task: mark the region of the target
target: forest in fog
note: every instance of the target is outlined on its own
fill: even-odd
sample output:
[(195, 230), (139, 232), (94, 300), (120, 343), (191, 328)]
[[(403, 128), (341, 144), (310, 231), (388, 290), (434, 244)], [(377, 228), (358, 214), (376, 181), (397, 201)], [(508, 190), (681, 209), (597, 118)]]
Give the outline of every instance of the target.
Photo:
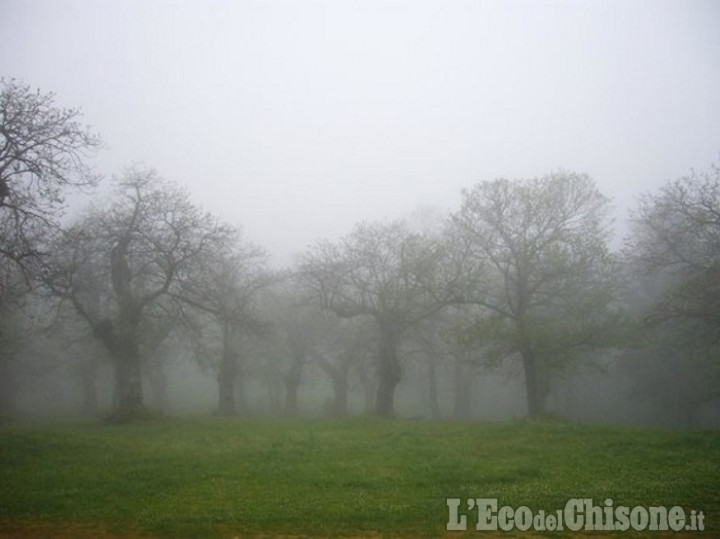
[(720, 427), (720, 168), (706, 163), (654, 191), (639, 193), (623, 238), (615, 236), (611, 201), (590, 176), (573, 170), (539, 170), (534, 178), (482, 178), (462, 191), (456, 208), (421, 207), (399, 220), (363, 220), (341, 237), (319, 238), (284, 268), (271, 262), (270, 254), (239, 228), (203, 208), (192, 193), (148, 166), (132, 166), (107, 179), (94, 172), (92, 159), (104, 147), (101, 137), (83, 124), (80, 110), (57, 105), (54, 94), (16, 79), (3, 79), (0, 97), (0, 417), (95, 417), (119, 423), (157, 414), (336, 416), (367, 414), (428, 419), (489, 420), (549, 416), (574, 420), (695, 428)]

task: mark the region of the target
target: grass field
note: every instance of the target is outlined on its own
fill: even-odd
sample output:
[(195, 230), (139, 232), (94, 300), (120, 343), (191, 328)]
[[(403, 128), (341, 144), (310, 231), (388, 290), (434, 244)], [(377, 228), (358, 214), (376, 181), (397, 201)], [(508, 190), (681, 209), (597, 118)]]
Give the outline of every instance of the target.
[[(500, 424), (431, 423), (366, 419), (328, 420), (265, 420), (200, 418), (174, 419), (121, 426), (90, 424), (44, 425), (22, 424), (0, 427), (0, 536), (93, 537), (395, 536), (489, 536), (474, 530), (477, 514), (466, 510), (466, 498), (498, 498), (500, 505), (527, 506), (552, 512), (563, 508), (570, 497), (593, 498), (598, 506), (611, 497), (615, 506), (662, 505), (704, 510), (706, 533), (686, 533), (690, 536), (720, 536), (720, 433), (588, 426), (561, 422), (520, 422)], [(445, 532), (448, 510), (445, 498), (463, 498), (462, 512), (467, 515), (468, 532)]]

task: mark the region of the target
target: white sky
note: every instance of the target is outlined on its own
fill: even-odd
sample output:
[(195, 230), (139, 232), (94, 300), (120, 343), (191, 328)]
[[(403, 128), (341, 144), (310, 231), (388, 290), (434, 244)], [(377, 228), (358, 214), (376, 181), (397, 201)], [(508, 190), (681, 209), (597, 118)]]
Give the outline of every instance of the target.
[(135, 162), (154, 166), (162, 175), (188, 187), (196, 201), (227, 220), (243, 226), (249, 238), (264, 246), (282, 263), (320, 237), (338, 238), (359, 221), (401, 217), (422, 206), (458, 207), (461, 189), (485, 179), (531, 177), (562, 168), (590, 174), (615, 201), (621, 220), (639, 193), (720, 160), (720, 4), (717, 0), (481, 1), (392, 1), (0, 0), (0, 76), (15, 77), (43, 90), (56, 92), (61, 105), (82, 107), (85, 121), (103, 136), (109, 147), (97, 160), (100, 170), (110, 175)]

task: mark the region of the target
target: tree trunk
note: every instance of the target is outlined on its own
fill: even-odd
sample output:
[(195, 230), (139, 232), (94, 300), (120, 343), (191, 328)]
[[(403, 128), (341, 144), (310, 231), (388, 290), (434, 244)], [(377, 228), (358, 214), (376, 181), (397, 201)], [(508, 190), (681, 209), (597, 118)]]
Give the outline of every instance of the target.
[(380, 340), (377, 362), (378, 377), (379, 381), (377, 390), (376, 401), (376, 414), (382, 417), (393, 417), (395, 413), (394, 408), (394, 392), (401, 379), (402, 371), (397, 352), (397, 337), (391, 328), (380, 326)]
[(116, 409), (113, 419), (121, 422), (131, 420), (144, 410), (142, 386), (141, 366), (137, 344), (132, 336), (126, 335), (116, 336), (117, 343), (115, 352), (112, 356), (115, 365), (116, 387)]
[(227, 416), (236, 415), (237, 411), (235, 396), (235, 385), (238, 373), (238, 364), (239, 356), (232, 347), (231, 336), (231, 328), (227, 323), (222, 325), (222, 355), (217, 378), (218, 380), (218, 414)]
[(334, 398), (331, 410), (331, 415), (338, 417), (346, 416), (348, 412), (348, 395), (349, 385), (348, 381), (349, 363), (344, 363), (335, 367), (333, 371), (329, 373), (333, 384)]
[(472, 395), (473, 377), (469, 371), (467, 363), (462, 358), (456, 358), (454, 364), (454, 415), (455, 419), (463, 420), (471, 418), (472, 404)]
[(125, 331), (117, 331), (115, 326), (111, 320), (105, 320), (94, 327), (95, 335), (102, 341), (110, 353), (115, 372), (114, 411), (109, 420), (113, 422), (129, 422), (144, 411), (143, 400), (141, 366), (138, 343), (132, 331), (124, 323)]
[(536, 357), (530, 346), (526, 342), (520, 346), (525, 379), (528, 418), (536, 418), (541, 416), (545, 413), (544, 398), (539, 386)]
[(332, 382), (333, 386), (334, 398), (330, 409), (329, 410), (330, 415), (340, 417), (347, 415), (348, 411), (348, 398), (349, 384), (348, 380), (349, 370), (352, 363), (352, 356), (344, 356), (339, 359), (337, 364), (332, 364), (324, 358), (320, 358), (318, 362), (320, 366)]
[(109, 319), (103, 321), (94, 328), (95, 333), (104, 343), (110, 352), (115, 368), (116, 409), (110, 420), (120, 422), (130, 421), (143, 413), (144, 409), (142, 386), (142, 374), (137, 333), (137, 327), (141, 318), (142, 306), (134, 299), (130, 285), (131, 275), (126, 258), (130, 235), (121, 238), (111, 252), (111, 284), (117, 298), (119, 312), (115, 323)]

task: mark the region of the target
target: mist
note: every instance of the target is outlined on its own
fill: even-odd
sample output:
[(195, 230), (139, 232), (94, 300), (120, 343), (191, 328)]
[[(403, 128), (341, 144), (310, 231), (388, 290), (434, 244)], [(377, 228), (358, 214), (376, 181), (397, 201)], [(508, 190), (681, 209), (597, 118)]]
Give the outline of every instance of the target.
[(268, 249), (277, 264), (285, 264), (320, 237), (341, 237), (358, 221), (403, 217), (419, 206), (436, 205), (449, 210), (458, 204), (460, 190), (482, 179), (534, 177), (559, 169), (588, 173), (614, 201), (619, 230), (638, 195), (717, 160), (719, 114), (715, 101), (720, 85), (720, 40), (716, 32), (720, 9), (713, 1), (672, 2), (420, 2), (159, 2), (23, 1), (3, 0), (0, 6), (0, 72), (56, 94), (60, 105), (83, 108), (84, 120), (103, 136), (108, 149), (97, 156), (97, 169), (109, 177), (131, 164), (146, 164), (189, 189), (198, 203), (245, 229), (248, 235)]
[[(686, 369), (678, 339), (659, 368), (649, 334), (639, 329), (680, 278), (657, 266), (651, 284), (624, 245), (649, 246), (634, 224), (644, 196), (658, 196), (669, 182), (712, 170), (720, 149), (720, 61), (719, 6), (714, 1), (607, 2), (261, 2), (0, 0), (0, 76), (53, 95), (53, 106), (79, 109), (76, 119), (103, 139), (75, 155), (100, 179), (93, 189), (68, 190), (65, 214), (52, 213), (53, 229), (76, 235), (46, 244), (55, 272), (22, 264), (16, 276), (11, 253), (2, 307), (13, 381), (6, 390), (13, 410), (23, 414), (103, 415), (111, 412), (118, 400), (115, 336), (104, 322), (124, 323), (122, 294), (150, 310), (134, 334), (144, 403), (166, 414), (225, 412), (250, 415), (360, 415), (373, 412), (382, 385), (376, 355), (388, 352), (400, 369), (386, 410), (401, 417), (490, 421), (526, 417), (528, 392), (540, 395), (548, 414), (579, 421), (690, 427), (718, 426), (718, 395), (707, 387), (716, 376), (717, 364), (702, 358), (670, 399), (664, 385)], [(508, 330), (504, 325), (488, 336), (486, 326), (503, 307), (478, 296), (458, 295), (458, 282), (444, 282), (457, 255), (448, 223), (459, 220), (473, 186), (502, 179), (519, 186), (528, 180), (586, 177), (608, 202), (598, 237), (620, 266), (612, 275), (652, 288), (643, 299), (624, 281), (595, 306), (598, 312), (628, 315), (608, 334), (621, 335), (632, 325), (635, 337), (579, 352), (549, 362), (536, 387), (525, 388), (520, 349), (498, 347)], [(433, 242), (413, 249), (446, 249), (436, 274), (415, 277), (448, 307), (442, 313), (423, 296), (401, 306), (407, 316), (389, 338), (382, 314), (334, 281), (349, 303), (329, 302), (320, 245), (333, 246), (350, 269), (353, 242), (376, 241), (374, 249), (406, 253), (388, 238), (406, 234)], [(125, 288), (116, 280), (122, 267), (110, 254), (124, 239), (115, 235), (132, 181), (139, 191), (162, 180), (147, 196), (171, 193), (218, 248), (195, 267), (173, 259), (172, 270), (139, 257), (130, 247), (122, 255), (130, 273)], [(146, 248), (163, 243), (166, 232), (148, 209)], [(245, 317), (241, 328), (228, 337), (228, 309)], [(220, 282), (237, 294), (238, 305), (224, 305)], [(585, 309), (579, 292), (570, 294), (573, 309)], [(161, 283), (163, 271), (189, 280)], [(205, 243), (187, 237), (187, 249), (204, 249)], [(642, 384), (650, 372), (658, 377), (653, 387)], [(104, 261), (90, 261), (92, 252), (106, 254)], [(85, 256), (86, 267), (67, 263)], [(496, 275), (482, 285), (494, 291)], [(544, 321), (536, 331), (557, 330)], [(158, 321), (170, 311), (173, 324)]]

